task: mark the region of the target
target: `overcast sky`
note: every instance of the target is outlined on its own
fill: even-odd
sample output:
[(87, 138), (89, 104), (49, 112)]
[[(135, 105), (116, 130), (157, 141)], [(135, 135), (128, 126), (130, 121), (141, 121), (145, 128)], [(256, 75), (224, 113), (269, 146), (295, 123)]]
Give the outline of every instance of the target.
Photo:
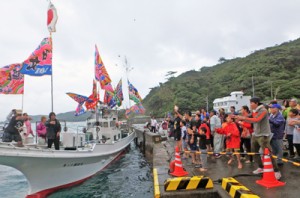
[[(58, 113), (75, 110), (77, 104), (64, 93), (71, 92), (87, 95), (91, 94), (94, 65), (94, 45), (97, 44), (100, 54), (113, 81), (115, 87), (120, 78), (125, 76), (125, 71), (123, 65), (124, 56), (128, 58), (129, 65), (134, 68), (129, 74), (129, 79), (137, 88), (144, 98), (149, 92), (150, 88), (156, 86), (161, 82), (165, 82), (165, 74), (171, 70), (180, 73), (193, 69), (197, 70), (203, 66), (211, 66), (217, 63), (219, 57), (229, 58), (246, 56), (252, 51), (299, 38), (300, 33), (299, 18), (300, 1), (292, 0), (250, 0), (246, 1), (236, 0), (114, 0), (53, 0), (59, 16), (56, 28), (57, 32), (53, 34), (53, 66), (54, 88), (54, 111)], [(0, 35), (0, 67), (24, 61), (39, 44), (43, 38), (49, 36), (46, 24), (47, 0), (8, 0), (0, 2), (0, 22), (1, 26)], [(25, 76), (24, 111), (32, 115), (49, 113), (51, 109), (50, 76), (36, 77)], [(4, 119), (12, 108), (22, 108), (22, 95), (0, 95), (0, 120)]]

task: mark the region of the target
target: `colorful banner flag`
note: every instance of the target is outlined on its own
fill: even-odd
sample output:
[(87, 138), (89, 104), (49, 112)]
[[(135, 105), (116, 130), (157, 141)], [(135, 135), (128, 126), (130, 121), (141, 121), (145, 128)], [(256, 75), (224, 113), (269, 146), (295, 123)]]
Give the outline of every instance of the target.
[(93, 80), (93, 86), (92, 93), (89, 97), (90, 100), (92, 100), (92, 102), (86, 101), (85, 104), (86, 108), (89, 109), (95, 109), (97, 105), (99, 98), (98, 94), (97, 93), (97, 87), (96, 82), (97, 81)]
[(84, 102), (89, 101), (87, 102), (92, 102), (92, 100), (88, 98), (88, 97), (73, 93), (65, 93), (68, 95), (77, 102), (82, 105)]
[(0, 94), (23, 94), (24, 92), (24, 75), (20, 73), (21, 68), (21, 64), (12, 64), (1, 68), (0, 69)]
[(115, 98), (118, 106), (120, 107), (122, 105), (122, 101), (124, 100), (122, 89), (122, 79), (120, 79), (119, 83), (118, 83), (116, 88), (115, 91)]
[(50, 75), (52, 75), (52, 41), (50, 37), (46, 38), (44, 38), (41, 43), (35, 51), (30, 55), (28, 59), (24, 61), (22, 66), (21, 73), (23, 74), (35, 76)]
[(125, 114), (126, 117), (128, 118), (130, 114), (134, 113), (137, 114), (143, 114), (145, 113), (145, 109), (142, 105), (141, 103), (137, 104), (136, 104), (132, 106), (128, 109), (126, 109)]
[(51, 32), (56, 32), (56, 26), (55, 28), (58, 19), (57, 12), (56, 8), (55, 7), (51, 2), (50, 0), (47, 13), (47, 24), (48, 30), (51, 34)]
[(95, 46), (95, 79), (100, 82), (101, 88), (104, 89), (105, 89), (105, 85), (108, 85), (106, 84), (111, 83), (111, 80), (103, 62), (100, 56), (97, 46)]
[(141, 114), (145, 114), (145, 110), (146, 111), (142, 104), (140, 102), (138, 105), (137, 103), (138, 110), (139, 108), (139, 113)]
[(114, 95), (113, 93), (109, 91), (105, 91), (104, 96), (104, 103), (111, 107), (112, 108), (116, 106), (117, 104), (115, 100)]
[(128, 79), (129, 94), (129, 98), (132, 100), (136, 103), (140, 103), (142, 100), (141, 96), (139, 95), (138, 91), (129, 81)]
[[(114, 90), (112, 85), (110, 84), (112, 83), (109, 83), (105, 85), (101, 88), (104, 90), (108, 91), (112, 93), (114, 93)], [(101, 83), (100, 84), (101, 86)]]
[(128, 109), (126, 109), (125, 114), (125, 115), (127, 119), (130, 115), (131, 114), (133, 113), (130, 108)]
[(82, 105), (83, 104), (78, 104), (77, 108), (76, 109), (74, 114), (75, 116), (79, 116), (87, 112), (85, 110)]

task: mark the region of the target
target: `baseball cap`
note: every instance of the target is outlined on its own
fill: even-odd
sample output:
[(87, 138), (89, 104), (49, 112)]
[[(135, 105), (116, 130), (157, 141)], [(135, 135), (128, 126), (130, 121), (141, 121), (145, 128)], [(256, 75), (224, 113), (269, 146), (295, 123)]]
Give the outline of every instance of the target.
[(274, 108), (281, 109), (281, 106), (278, 104), (272, 104), (272, 106), (271, 104), (269, 108)]
[(17, 108), (16, 113), (17, 115), (22, 114), (22, 110), (18, 109)]

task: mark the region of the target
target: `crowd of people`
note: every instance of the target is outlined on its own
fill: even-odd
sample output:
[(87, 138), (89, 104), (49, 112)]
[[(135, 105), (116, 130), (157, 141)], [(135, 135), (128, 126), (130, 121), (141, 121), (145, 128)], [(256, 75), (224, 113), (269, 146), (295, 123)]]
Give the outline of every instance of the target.
[[(291, 160), (299, 160), (300, 152), (300, 123), (299, 104), (297, 104), (297, 99), (285, 100), (281, 106), (277, 101), (270, 101), (270, 104), (263, 104), (257, 96), (250, 99), (250, 107), (244, 106), (237, 111), (233, 105), (229, 113), (225, 113), (224, 109), (219, 109), (218, 112), (214, 110), (207, 112), (203, 109), (196, 111), (194, 116), (190, 111), (186, 111), (183, 115), (179, 113), (178, 108), (174, 108), (174, 118), (167, 117), (168, 128), (170, 137), (174, 137), (176, 144), (180, 149), (184, 159), (191, 157), (192, 162), (196, 168), (200, 168), (200, 171), (206, 171), (209, 167), (207, 163), (207, 152), (213, 152), (213, 157), (217, 159), (223, 156), (222, 152), (230, 153), (234, 152), (235, 155), (229, 155), (228, 164), (232, 164), (236, 157), (238, 168), (242, 169), (244, 164), (250, 164), (256, 162), (259, 167), (252, 173), (258, 174), (263, 172), (263, 167), (261, 155), (267, 147), (272, 154), (277, 156), (277, 159), (272, 158), (272, 161), (276, 178), (280, 180), (281, 174), (277, 166), (283, 166), (283, 140), (287, 138), (288, 146), (288, 158)], [(247, 152), (257, 153), (254, 155), (246, 155)], [(200, 151), (200, 155), (197, 154), (195, 151)]]
[[(14, 141), (17, 142), (17, 146), (22, 147), (23, 145), (23, 138), (27, 138), (30, 134), (33, 137), (35, 137), (34, 133), (31, 127), (31, 119), (26, 112), (22, 114), (22, 111), (13, 109), (7, 117), (8, 124), (4, 131), (2, 138), (2, 142), (10, 142)], [(36, 134), (38, 137), (38, 144), (48, 144), (48, 148), (51, 148), (54, 143), (55, 150), (59, 150), (59, 140), (60, 136), (61, 126), (60, 122), (56, 119), (56, 115), (54, 112), (50, 112), (48, 121), (45, 116), (42, 116), (40, 121), (36, 128)]]

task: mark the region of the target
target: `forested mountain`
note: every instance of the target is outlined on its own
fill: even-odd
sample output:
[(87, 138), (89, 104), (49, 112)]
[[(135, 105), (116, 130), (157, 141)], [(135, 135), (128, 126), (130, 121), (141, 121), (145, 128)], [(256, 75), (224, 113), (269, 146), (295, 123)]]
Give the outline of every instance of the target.
[[(60, 120), (64, 120), (68, 122), (75, 122), (86, 121), (86, 120), (91, 114), (91, 112), (87, 112), (84, 114), (79, 116), (75, 116), (74, 113), (74, 111), (69, 111), (71, 112), (59, 113), (58, 113), (56, 117)], [(30, 115), (30, 116), (33, 120), (32, 122), (40, 121), (42, 115)], [(48, 115), (43, 115), (47, 117), (48, 120)]]
[(233, 91), (238, 91), (243, 90), (246, 95), (252, 95), (252, 77), (253, 75), (255, 90), (255, 95), (259, 97), (263, 100), (269, 100), (273, 98), (281, 99), (293, 97), (300, 98), (300, 39), (284, 43), (283, 44), (261, 50), (255, 51), (249, 55), (243, 58), (237, 58), (229, 60), (223, 57), (219, 58), (219, 64), (211, 67), (203, 67), (198, 71), (193, 70), (185, 72), (177, 77), (170, 77), (168, 81), (164, 83), (160, 83), (160, 86), (152, 88), (150, 92), (145, 98), (143, 103), (149, 114), (151, 113), (157, 116), (163, 116), (168, 112), (172, 111), (175, 104), (179, 106), (181, 110), (195, 110), (206, 106), (206, 97), (208, 96), (209, 107), (212, 108), (212, 103), (215, 98), (227, 96)]

